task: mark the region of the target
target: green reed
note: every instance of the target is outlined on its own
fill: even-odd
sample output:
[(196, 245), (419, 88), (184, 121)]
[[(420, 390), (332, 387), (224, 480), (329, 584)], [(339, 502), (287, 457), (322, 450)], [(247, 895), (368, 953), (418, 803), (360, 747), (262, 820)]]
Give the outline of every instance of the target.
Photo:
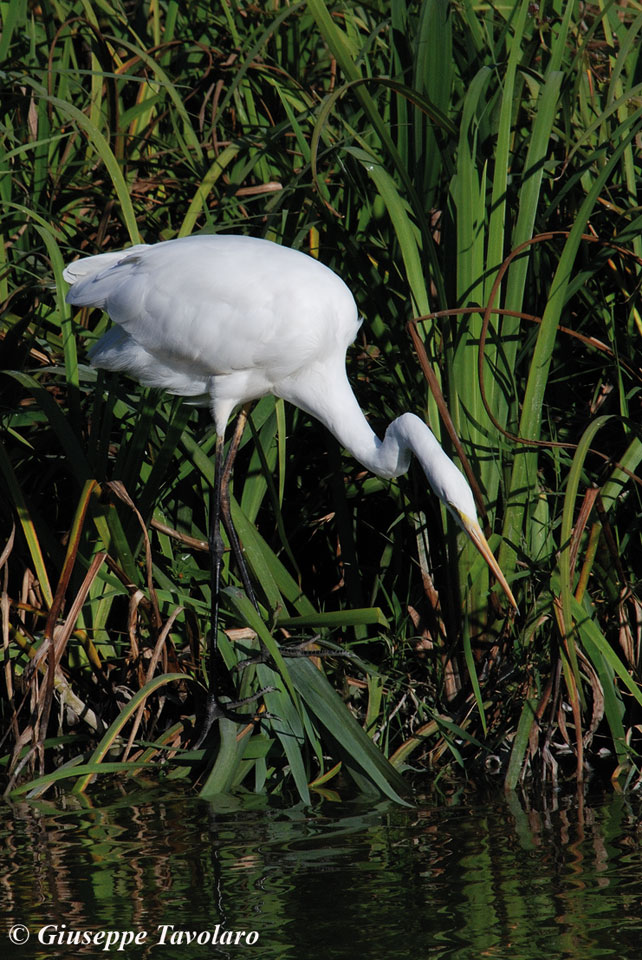
[[(449, 4), (441, 0), (373, 5), (150, 3), (135, 6), (48, 1), (37, 5), (3, 3), (0, 291), (2, 299), (2, 502), (5, 675), (2, 708), (8, 788), (39, 793), (64, 776), (84, 790), (97, 772), (161, 770), (173, 777), (191, 776), (206, 795), (240, 788), (338, 796), (350, 785), (400, 797), (403, 769), (492, 770), (507, 785), (583, 777), (598, 761), (625, 782), (637, 777), (639, 515), (639, 309), (639, 40), (642, 18), (634, 9), (561, 3)], [(378, 433), (406, 408), (424, 416), (453, 456), (458, 456), (417, 359), (406, 324), (413, 321), (482, 498), (490, 540), (521, 607), (513, 619), (478, 556), (459, 537), (415, 470), (392, 485), (366, 475), (315, 422), (269, 397), (256, 404), (234, 481), (233, 511), (262, 606), (257, 616), (226, 560), (222, 650), (240, 690), (274, 685), (261, 728), (220, 725), (219, 738), (206, 752), (188, 750), (203, 698), (203, 655), (210, 605), (206, 530), (214, 433), (206, 413), (90, 368), (86, 351), (109, 323), (99, 312), (74, 314), (64, 302), (63, 263), (79, 255), (201, 231), (251, 232), (309, 251), (340, 272), (355, 294), (365, 323), (347, 362), (357, 395)], [(282, 643), (307, 639), (353, 655), (301, 661), (282, 658)], [(272, 666), (233, 667), (256, 651), (258, 636), (272, 653)], [(61, 758), (83, 765), (56, 770)]]

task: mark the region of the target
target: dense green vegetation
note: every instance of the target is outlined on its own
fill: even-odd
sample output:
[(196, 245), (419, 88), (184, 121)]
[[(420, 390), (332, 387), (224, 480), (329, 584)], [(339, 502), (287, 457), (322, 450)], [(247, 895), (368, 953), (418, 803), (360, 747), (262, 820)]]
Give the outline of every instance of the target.
[[(190, 776), (206, 794), (242, 787), (275, 793), (375, 787), (396, 797), (406, 770), (549, 785), (596, 770), (628, 785), (638, 779), (642, 710), (640, 630), (640, 337), (642, 74), (639, 52), (642, 17), (638, 4), (418, 2), (327, 3), (44, 0), (1, 4), (1, 335), (2, 339), (0, 482), (2, 489), (3, 761), (9, 790), (40, 792), (60, 776), (84, 790), (93, 772), (156, 770), (171, 777)], [(358, 398), (377, 432), (406, 408), (422, 415), (478, 485), (490, 540), (520, 606), (515, 618), (471, 545), (463, 542), (415, 469), (392, 485), (368, 475), (309, 417), (268, 397), (256, 404), (235, 471), (233, 511), (263, 606), (260, 617), (239, 588), (235, 568), (225, 568), (222, 646), (229, 667), (251, 655), (260, 634), (276, 662), (231, 672), (242, 694), (270, 682), (278, 688), (264, 698), (271, 719), (242, 730), (224, 720), (207, 751), (188, 750), (204, 699), (204, 653), (210, 604), (206, 531), (214, 433), (207, 413), (90, 368), (86, 350), (109, 322), (99, 311), (74, 311), (64, 301), (63, 263), (80, 255), (199, 232), (232, 231), (264, 236), (313, 253), (341, 274), (354, 292), (365, 322), (347, 363)], [(279, 645), (308, 639), (353, 656), (282, 660)]]

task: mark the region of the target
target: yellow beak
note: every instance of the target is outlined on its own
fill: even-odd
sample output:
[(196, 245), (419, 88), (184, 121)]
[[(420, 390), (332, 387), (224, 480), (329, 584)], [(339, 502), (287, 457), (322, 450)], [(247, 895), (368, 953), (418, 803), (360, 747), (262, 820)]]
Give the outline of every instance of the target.
[(518, 609), (515, 599), (498, 563), (490, 549), (489, 545), (476, 519), (472, 519), (464, 514), (457, 511), (457, 515), (464, 529), (474, 544), (486, 561), (490, 569), (498, 582), (502, 587), (507, 597), (514, 608)]

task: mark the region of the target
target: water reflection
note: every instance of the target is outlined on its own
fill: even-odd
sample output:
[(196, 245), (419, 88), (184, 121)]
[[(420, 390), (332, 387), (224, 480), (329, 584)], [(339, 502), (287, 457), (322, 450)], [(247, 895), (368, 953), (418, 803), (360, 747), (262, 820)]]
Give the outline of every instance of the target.
[[(503, 796), (486, 803), (469, 796), (446, 805), (424, 802), (415, 809), (324, 803), (315, 808), (278, 809), (251, 795), (234, 803), (206, 804), (185, 793), (163, 793), (130, 786), (84, 799), (64, 795), (58, 802), (4, 807), (0, 863), (5, 945), (10, 927), (23, 923), (32, 934), (28, 942), (12, 947), (10, 956), (49, 958), (80, 956), (175, 957), (338, 958), (346, 957), (475, 960), (614, 957), (639, 960), (642, 936), (642, 877), (639, 835), (639, 799), (614, 796), (599, 800), (567, 800), (544, 812)], [(97, 931), (119, 931), (133, 940), (108, 943), (91, 939)], [(92, 940), (68, 945), (67, 936)]]

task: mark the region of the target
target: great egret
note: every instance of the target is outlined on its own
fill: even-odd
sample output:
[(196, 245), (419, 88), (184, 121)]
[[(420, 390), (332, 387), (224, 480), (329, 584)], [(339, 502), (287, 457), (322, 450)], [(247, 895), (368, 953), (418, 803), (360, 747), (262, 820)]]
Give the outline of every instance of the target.
[[(360, 326), (356, 303), (342, 279), (319, 261), (303, 253), (266, 240), (234, 235), (198, 235), (96, 255), (73, 262), (64, 270), (64, 278), (72, 285), (66, 299), (69, 304), (104, 308), (115, 323), (89, 353), (93, 366), (131, 375), (141, 383), (210, 404), (216, 430), (215, 492), (211, 515), (213, 621), (211, 625), (208, 725), (219, 715), (236, 716), (234, 706), (220, 701), (214, 667), (218, 624), (218, 592), (222, 552), (219, 524), (222, 515), (234, 550), (241, 556), (230, 518), (226, 487), (243, 424), (242, 416), (226, 462), (223, 466), (223, 439), (232, 410), (270, 393), (294, 404), (322, 422), (338, 440), (365, 468), (386, 479), (406, 473), (412, 453), (417, 457), (432, 488), (481, 553), (513, 606), (515, 600), (478, 523), (472, 490), (454, 463), (448, 458), (425, 422), (409, 412), (390, 423), (382, 442), (367, 423), (347, 379), (344, 357)], [(251, 583), (241, 562), (244, 584), (253, 599)]]

